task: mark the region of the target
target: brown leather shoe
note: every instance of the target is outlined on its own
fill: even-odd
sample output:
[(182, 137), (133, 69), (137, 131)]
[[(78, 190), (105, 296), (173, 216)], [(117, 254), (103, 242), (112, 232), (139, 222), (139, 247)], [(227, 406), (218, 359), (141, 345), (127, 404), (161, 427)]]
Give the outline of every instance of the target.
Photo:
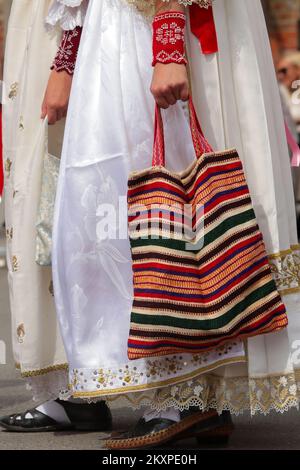
[(234, 425), (232, 421), (231, 415), (229, 411), (223, 411), (221, 415), (218, 415), (210, 419), (206, 424), (206, 429), (200, 422), (200, 425), (197, 424), (187, 431), (180, 439), (196, 438), (199, 445), (208, 444), (214, 444), (223, 445), (227, 444), (234, 430)]
[(192, 436), (198, 437), (201, 431), (206, 432), (215, 429), (218, 424), (218, 415), (216, 411), (212, 410), (205, 412), (193, 409), (182, 413), (180, 422), (175, 422), (168, 419), (157, 418), (147, 422), (142, 418), (132, 430), (117, 437), (109, 439), (105, 441), (105, 448), (113, 450), (138, 449), (152, 448), (157, 447), (165, 444)]

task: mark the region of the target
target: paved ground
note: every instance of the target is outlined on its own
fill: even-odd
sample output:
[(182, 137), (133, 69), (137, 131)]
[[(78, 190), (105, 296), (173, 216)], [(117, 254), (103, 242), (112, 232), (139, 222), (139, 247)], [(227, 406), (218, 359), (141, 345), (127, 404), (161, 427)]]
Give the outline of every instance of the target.
[[(259, 416), (252, 419), (247, 415), (235, 418), (236, 430), (227, 449), (279, 449), (300, 450), (300, 412), (295, 410), (283, 415), (274, 413), (267, 417)], [(13, 359), (11, 353), (9, 312), (6, 277), (6, 269), (0, 269), (0, 340), (5, 341), (7, 348), (7, 365), (0, 365), (0, 415), (13, 411), (22, 411), (32, 406), (29, 393), (25, 390), (23, 381), (15, 374)], [(43, 450), (76, 449), (82, 450), (101, 449), (100, 433), (78, 434), (74, 433), (20, 434), (13, 434), (0, 431), (0, 450), (24, 450), (39, 449)], [(114, 414), (115, 428), (124, 429), (129, 423), (134, 422), (135, 417), (131, 411), (126, 410)], [(189, 449), (195, 448), (195, 440), (182, 441), (172, 448)], [(3, 244), (0, 239), (0, 252)]]

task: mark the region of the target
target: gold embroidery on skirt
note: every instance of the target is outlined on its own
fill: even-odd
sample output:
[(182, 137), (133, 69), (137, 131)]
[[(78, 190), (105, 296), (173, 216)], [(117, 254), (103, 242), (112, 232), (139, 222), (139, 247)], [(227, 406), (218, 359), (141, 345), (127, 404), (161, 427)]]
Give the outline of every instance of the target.
[(7, 228), (6, 231), (6, 236), (7, 240), (12, 240), (13, 238), (13, 228)]
[[(74, 397), (90, 399), (108, 395), (125, 394), (131, 392), (139, 392), (145, 390), (156, 390), (165, 387), (197, 377), (211, 370), (211, 365), (206, 366), (204, 361), (199, 361), (203, 364), (198, 369), (186, 374), (184, 372), (184, 368), (187, 364), (180, 357), (174, 360), (174, 366), (176, 371), (183, 371), (179, 377), (168, 378), (164, 377), (160, 380), (154, 380), (150, 383), (140, 384), (139, 379), (140, 376), (154, 377), (159, 374), (163, 375), (163, 370), (159, 368), (160, 364), (158, 359), (157, 366), (148, 363), (144, 372), (135, 371), (132, 367), (128, 370), (120, 369), (119, 374), (109, 369), (94, 370), (94, 378), (92, 379), (96, 386), (97, 390), (87, 390), (86, 377), (83, 373), (76, 369), (70, 371), (70, 388)], [(236, 363), (246, 362), (246, 356), (238, 356), (226, 359), (221, 359), (214, 364), (214, 368)], [(195, 361), (199, 359), (194, 356)], [(88, 371), (90, 376), (92, 371)], [(118, 382), (119, 387), (115, 387)], [(77, 390), (74, 389), (77, 384)]]
[(24, 120), (23, 116), (20, 116), (19, 121), (19, 128), (20, 130), (24, 130)]
[(41, 376), (48, 373), (56, 371), (61, 371), (68, 370), (68, 364), (66, 363), (64, 364), (60, 364), (52, 366), (47, 367), (39, 370), (34, 371), (30, 371), (21, 373), (21, 375), (23, 378), (30, 377), (34, 377)]
[(10, 87), (10, 91), (8, 96), (10, 100), (11, 98), (13, 101), (16, 97), (18, 93), (18, 88), (19, 84), (16, 82), (14, 82)]
[(8, 157), (5, 162), (5, 170), (7, 174), (8, 179), (10, 176), (12, 164), (12, 162)]
[(13, 256), (12, 261), (12, 268), (13, 272), (17, 272), (19, 269), (19, 265), (18, 260), (16, 256)]
[(22, 344), (25, 336), (25, 328), (24, 324), (20, 324), (17, 328), (17, 333), (18, 341), (21, 345)]

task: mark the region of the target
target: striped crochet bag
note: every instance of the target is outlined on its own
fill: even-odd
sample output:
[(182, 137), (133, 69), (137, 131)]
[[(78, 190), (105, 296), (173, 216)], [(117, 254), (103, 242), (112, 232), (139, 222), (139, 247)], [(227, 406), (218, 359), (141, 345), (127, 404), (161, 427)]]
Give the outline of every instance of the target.
[(156, 107), (153, 167), (130, 175), (128, 185), (128, 208), (129, 232), (133, 263), (134, 293), (128, 348), (128, 359), (133, 359), (187, 352), (196, 353), (211, 349), (236, 338), (245, 338), (279, 330), (287, 325), (286, 311), (272, 276), (261, 232), (258, 227), (241, 161), (236, 150), (213, 152), (203, 135), (193, 104), (190, 99), (191, 131), (197, 158), (189, 168), (180, 174), (172, 173), (165, 168), (165, 154), (163, 126), (160, 110)]

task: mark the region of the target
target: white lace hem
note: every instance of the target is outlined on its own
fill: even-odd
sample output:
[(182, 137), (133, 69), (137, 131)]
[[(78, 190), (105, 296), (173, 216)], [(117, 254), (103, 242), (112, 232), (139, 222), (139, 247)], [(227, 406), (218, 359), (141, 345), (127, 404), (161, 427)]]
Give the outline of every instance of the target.
[[(145, 398), (136, 403), (127, 402), (126, 397), (119, 396), (117, 400), (112, 400), (110, 396), (105, 400), (111, 409), (130, 408), (134, 410), (140, 410), (144, 408), (148, 408), (157, 412), (161, 412), (171, 408), (181, 411), (184, 411), (195, 407), (204, 412), (213, 409), (217, 411), (219, 415), (224, 411), (228, 411), (233, 415), (238, 416), (247, 413), (251, 414), (253, 416), (259, 414), (266, 416), (274, 411), (281, 414), (288, 412), (293, 408), (299, 409), (299, 399), (293, 398), (288, 401), (283, 407), (281, 404), (272, 403), (267, 410), (259, 406), (256, 408), (251, 408), (251, 404), (241, 409), (239, 409), (229, 402), (225, 402), (221, 407), (217, 400), (213, 400), (208, 403), (204, 402), (198, 397), (192, 397), (184, 404), (179, 403), (171, 398), (165, 402), (163, 407), (157, 405), (153, 399), (149, 398)], [(103, 401), (103, 398), (92, 400), (88, 400), (89, 403), (93, 403), (99, 401)]]
[(26, 383), (26, 388), (32, 393), (33, 401), (41, 403), (51, 400), (57, 399), (61, 395), (67, 396), (68, 370), (56, 370), (42, 375), (26, 377), (25, 379)]
[(82, 27), (84, 23), (88, 5), (88, 0), (55, 0), (52, 4), (48, 12), (48, 15), (45, 21), (47, 30), (51, 30), (57, 27), (65, 31), (74, 30), (77, 26)]
[(148, 391), (132, 394), (121, 395), (114, 397), (100, 397), (105, 399), (111, 408), (117, 408), (128, 407), (134, 409), (139, 409), (143, 407), (148, 407), (158, 412), (163, 411), (171, 407), (183, 411), (195, 406), (204, 411), (214, 409), (220, 414), (226, 409), (236, 416), (248, 411), (252, 416), (257, 414), (268, 415), (272, 410), (282, 414), (293, 408), (299, 409), (300, 395), (300, 371), (296, 370), (288, 374), (283, 374), (276, 376), (269, 376), (262, 378), (236, 377), (221, 377), (211, 373), (200, 376), (195, 379), (155, 391)]

